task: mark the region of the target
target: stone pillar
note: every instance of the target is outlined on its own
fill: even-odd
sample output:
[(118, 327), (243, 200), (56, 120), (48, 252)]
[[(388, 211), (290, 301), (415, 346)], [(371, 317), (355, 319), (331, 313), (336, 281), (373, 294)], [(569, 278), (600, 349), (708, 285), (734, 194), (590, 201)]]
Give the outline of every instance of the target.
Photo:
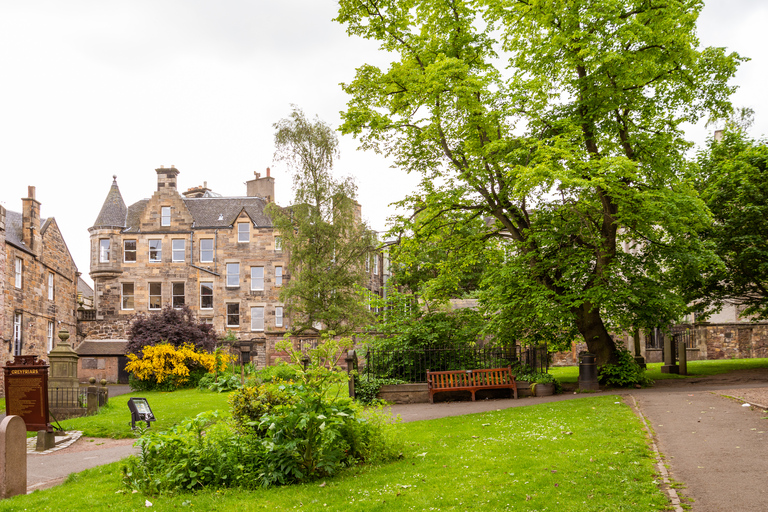
[(350, 398), (355, 398), (355, 377), (357, 373), (358, 367), (358, 359), (355, 350), (349, 350), (347, 355), (345, 359), (347, 369), (349, 390), (349, 394)]
[(634, 358), (635, 362), (642, 368), (646, 368), (645, 360), (641, 353), (640, 332), (640, 328), (635, 328), (632, 335), (633, 336), (634, 352), (635, 350)]
[(676, 363), (674, 351), (673, 338), (671, 335), (666, 335), (664, 338), (664, 348), (663, 352), (664, 356), (664, 364), (661, 368), (661, 373), (675, 374), (679, 373), (679, 369)]
[(686, 343), (682, 337), (678, 342), (679, 373), (681, 375), (688, 375), (687, 370), (687, 362)]
[(27, 493), (27, 459), (26, 428), (24, 420), (19, 416), (12, 415), (5, 418), (0, 423), (0, 500), (18, 495)]
[(90, 415), (96, 414), (98, 411), (98, 406), (99, 400), (97, 387), (95, 385), (97, 380), (93, 377), (89, 377), (89, 385), (87, 389), (87, 414)]
[(79, 384), (77, 370), (79, 357), (67, 342), (70, 336), (68, 330), (62, 330), (58, 332), (59, 341), (56, 346), (48, 355), (50, 365), (48, 382), (51, 398), (50, 404), (52, 409), (57, 410), (64, 408), (77, 408)]

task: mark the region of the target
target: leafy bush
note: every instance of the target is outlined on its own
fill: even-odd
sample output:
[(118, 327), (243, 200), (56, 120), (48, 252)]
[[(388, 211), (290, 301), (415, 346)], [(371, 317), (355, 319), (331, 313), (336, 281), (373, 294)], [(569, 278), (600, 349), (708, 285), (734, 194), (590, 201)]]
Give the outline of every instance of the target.
[(219, 353), (211, 354), (195, 350), (193, 345), (187, 344), (177, 348), (170, 344), (164, 343), (145, 347), (141, 359), (134, 354), (128, 354), (129, 361), (125, 369), (131, 373), (129, 382), (134, 390), (154, 390), (169, 391), (183, 387), (195, 387), (206, 372), (217, 372), (226, 369), (229, 356)]
[(262, 444), (252, 437), (237, 434), (228, 423), (222, 421), (217, 411), (198, 414), (195, 418), (183, 422), (168, 431), (145, 433), (137, 443), (140, 448), (139, 456), (129, 458), (123, 469), (123, 480), (130, 487), (148, 494), (179, 491), (188, 491), (210, 487), (234, 487), (255, 488), (261, 484), (260, 474), (263, 470), (266, 450)]
[(231, 407), (232, 417), (234, 424), (239, 431), (249, 433), (257, 431), (260, 420), (266, 414), (272, 412), (273, 408), (292, 404), (298, 398), (287, 392), (284, 386), (268, 384), (257, 386), (246, 386), (232, 393), (229, 397), (229, 403)]
[(369, 404), (376, 403), (377, 399), (377, 395), (381, 387), (387, 385), (393, 385), (405, 383), (403, 380), (391, 378), (379, 378), (366, 373), (355, 377), (355, 399), (364, 404)]
[(639, 386), (646, 387), (653, 384), (653, 380), (647, 376), (644, 369), (638, 365), (631, 354), (627, 349), (620, 347), (618, 350), (618, 362), (615, 364), (606, 364), (601, 367), (599, 373), (599, 382), (603, 385), (613, 387), (634, 387)]
[(280, 360), (274, 365), (268, 366), (256, 372), (255, 373), (256, 379), (262, 383), (268, 383), (280, 381), (295, 381), (298, 379), (299, 369), (298, 365), (285, 363), (287, 362)]
[(159, 312), (150, 314), (138, 314), (131, 323), (128, 333), (127, 353), (142, 357), (144, 347), (167, 343), (175, 347), (191, 344), (197, 349), (210, 352), (215, 348), (217, 339), (215, 332), (210, 324), (197, 321), (192, 311), (186, 305), (180, 308), (174, 308), (168, 305)]

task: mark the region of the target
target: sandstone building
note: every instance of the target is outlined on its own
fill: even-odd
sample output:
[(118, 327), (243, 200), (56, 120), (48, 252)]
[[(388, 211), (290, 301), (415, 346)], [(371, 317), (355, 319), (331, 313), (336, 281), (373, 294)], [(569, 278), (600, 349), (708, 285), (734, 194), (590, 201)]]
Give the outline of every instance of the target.
[(0, 338), (3, 344), (0, 354), (0, 365), (4, 365), (16, 355), (35, 355), (46, 360), (46, 354), (56, 345), (58, 330), (65, 329), (74, 335), (76, 328), (76, 290), (79, 273), (54, 217), (42, 219), (40, 215), (40, 202), (35, 199), (35, 187), (29, 186), (28, 197), (22, 199), (22, 213), (7, 210), (0, 206)]
[[(83, 322), (81, 331), (87, 342), (98, 340), (125, 340), (130, 322), (136, 314), (158, 311), (167, 306), (189, 306), (200, 320), (213, 324), (220, 337), (231, 331), (237, 338), (252, 345), (251, 355), (259, 367), (271, 363), (270, 350), (291, 326), (288, 306), (280, 301), (280, 289), (291, 277), (287, 271), (288, 255), (282, 248), (280, 235), (274, 228), (265, 208), (274, 198), (274, 179), (269, 172), (246, 183), (246, 196), (223, 197), (202, 186), (180, 193), (177, 185), (178, 169), (161, 167), (157, 169), (157, 188), (151, 197), (126, 206), (115, 178), (94, 224), (89, 230), (91, 249), (91, 275), (94, 285), (94, 322)], [(377, 294), (383, 286), (382, 256), (378, 255), (369, 287)], [(108, 361), (96, 361), (104, 367)]]

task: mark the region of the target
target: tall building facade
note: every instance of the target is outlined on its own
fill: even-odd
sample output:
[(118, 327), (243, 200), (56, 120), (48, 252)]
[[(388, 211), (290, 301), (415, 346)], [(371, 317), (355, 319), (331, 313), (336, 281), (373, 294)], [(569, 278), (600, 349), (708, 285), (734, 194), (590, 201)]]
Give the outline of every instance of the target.
[(64, 328), (73, 335), (76, 331), (77, 283), (79, 275), (76, 266), (54, 217), (40, 218), (40, 202), (35, 199), (35, 187), (29, 186), (28, 197), (22, 199), (22, 213), (0, 208), (0, 338), (4, 344), (0, 351), (0, 365), (4, 365), (16, 355), (34, 355), (46, 360), (47, 353), (56, 345), (58, 332)]
[(185, 305), (194, 311), (198, 319), (212, 324), (218, 333), (232, 332), (240, 339), (266, 338), (267, 334), (282, 335), (289, 326), (287, 311), (279, 298), (280, 288), (290, 277), (286, 271), (287, 254), (282, 251), (281, 241), (264, 209), (274, 196), (274, 177), (258, 177), (247, 184), (248, 195), (239, 197), (222, 197), (201, 186), (180, 194), (177, 187), (178, 169), (157, 168), (157, 189), (151, 197), (126, 206), (115, 179), (94, 225), (89, 229), (91, 248), (91, 274), (94, 284), (94, 304), (96, 319), (86, 333), (87, 339), (125, 339), (130, 320), (137, 314), (158, 311), (167, 306), (179, 307)]

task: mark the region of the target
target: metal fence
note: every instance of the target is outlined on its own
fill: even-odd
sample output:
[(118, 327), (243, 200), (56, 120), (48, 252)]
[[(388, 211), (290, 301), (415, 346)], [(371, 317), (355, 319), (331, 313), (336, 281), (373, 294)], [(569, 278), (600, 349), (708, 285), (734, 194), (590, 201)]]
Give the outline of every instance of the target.
[(368, 348), (365, 354), (365, 372), (369, 377), (394, 378), (413, 383), (426, 382), (426, 370), (437, 371), (463, 370), (504, 367), (521, 363), (527, 364), (538, 371), (545, 371), (548, 367), (548, 359), (546, 346), (523, 350), (517, 345), (482, 347), (449, 347), (418, 349), (390, 349)]
[(87, 404), (87, 388), (56, 388), (48, 388), (49, 402), (49, 407), (53, 409), (58, 408), (72, 408), (79, 407), (86, 408)]
[(664, 341), (667, 337), (671, 337), (674, 347), (675, 352), (677, 352), (677, 346), (680, 340), (685, 341), (686, 347), (691, 349), (696, 347), (695, 333), (692, 329), (684, 327), (674, 328), (666, 332), (660, 328), (656, 328), (650, 331), (646, 338), (646, 349), (664, 349)]

